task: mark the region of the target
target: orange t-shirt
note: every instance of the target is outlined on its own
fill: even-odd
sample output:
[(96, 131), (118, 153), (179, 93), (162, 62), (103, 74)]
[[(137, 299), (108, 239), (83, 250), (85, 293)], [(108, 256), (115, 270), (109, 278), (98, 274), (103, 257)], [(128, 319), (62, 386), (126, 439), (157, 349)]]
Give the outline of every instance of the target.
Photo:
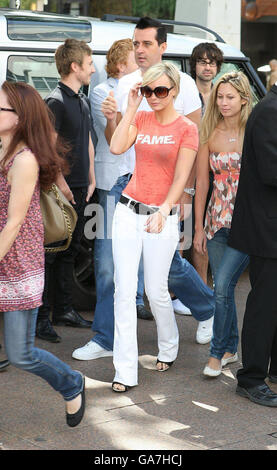
[(137, 128), (137, 136), (135, 144), (136, 160), (135, 170), (131, 179), (124, 191), (124, 194), (138, 201), (148, 205), (159, 206), (164, 202), (173, 181), (178, 155), (180, 148), (186, 148), (198, 151), (198, 130), (196, 125), (186, 117), (180, 115), (176, 120), (169, 124), (163, 125), (158, 122), (154, 112), (141, 111), (137, 113), (134, 124)]

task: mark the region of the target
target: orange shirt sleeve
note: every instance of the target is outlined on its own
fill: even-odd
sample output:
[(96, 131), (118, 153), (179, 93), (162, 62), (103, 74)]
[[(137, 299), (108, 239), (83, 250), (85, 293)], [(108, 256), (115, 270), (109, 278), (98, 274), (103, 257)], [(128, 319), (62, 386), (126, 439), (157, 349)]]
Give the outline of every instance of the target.
[(188, 148), (193, 150), (198, 151), (199, 141), (199, 133), (196, 124), (189, 122), (186, 126), (183, 132), (182, 138), (180, 144), (180, 148)]

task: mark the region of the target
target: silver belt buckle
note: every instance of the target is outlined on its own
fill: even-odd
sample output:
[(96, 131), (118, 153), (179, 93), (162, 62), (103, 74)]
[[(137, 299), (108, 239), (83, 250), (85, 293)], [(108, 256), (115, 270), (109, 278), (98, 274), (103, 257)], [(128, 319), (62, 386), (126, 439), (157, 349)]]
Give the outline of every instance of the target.
[(129, 200), (127, 204), (127, 208), (128, 208), (133, 211), (134, 211), (134, 208), (136, 204), (136, 201), (132, 200), (134, 199), (129, 199)]
[(130, 208), (131, 200), (130, 198), (127, 203), (127, 208)]

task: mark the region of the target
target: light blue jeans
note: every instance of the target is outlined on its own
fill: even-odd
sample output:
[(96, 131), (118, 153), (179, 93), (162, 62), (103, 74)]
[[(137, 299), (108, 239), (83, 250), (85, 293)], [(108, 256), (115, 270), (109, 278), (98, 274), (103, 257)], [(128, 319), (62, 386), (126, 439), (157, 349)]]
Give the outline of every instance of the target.
[(170, 293), (171, 292), (185, 305), (190, 309), (193, 317), (198, 321), (206, 321), (214, 315), (215, 302), (214, 299), (214, 293), (204, 282), (193, 266), (184, 258), (181, 257), (179, 251), (176, 249), (172, 262), (169, 274), (168, 285)]
[[(94, 263), (96, 286), (96, 295), (97, 301), (94, 314), (94, 320), (92, 326), (92, 330), (96, 333), (92, 340), (107, 350), (113, 350), (114, 332), (114, 267), (112, 249), (112, 223), (115, 207), (118, 202), (123, 191), (127, 185), (131, 175), (124, 175), (119, 177), (116, 183), (110, 191), (101, 190), (97, 190), (99, 202), (103, 210), (103, 220), (98, 223), (97, 227), (98, 235), (94, 243)], [(142, 259), (139, 266), (136, 305), (144, 305), (144, 286), (143, 265)]]
[(57, 391), (63, 396), (64, 400), (69, 401), (79, 395), (83, 387), (83, 381), (82, 374), (77, 371), (73, 371), (69, 366), (47, 351), (39, 349), (34, 346), (36, 324), (38, 309), (31, 309), (33, 310), (11, 311), (4, 313), (4, 332), (5, 348), (7, 356), (11, 364), (18, 368), (34, 374), (44, 379)]
[(239, 339), (234, 291), (239, 278), (248, 265), (250, 259), (248, 255), (232, 248), (227, 244), (229, 236), (230, 229), (226, 228), (222, 228), (217, 231), (212, 239), (207, 241), (208, 255), (214, 283), (215, 301), (215, 311), (213, 329), (213, 336), (211, 341), (210, 356), (214, 357), (220, 360), (226, 351), (232, 354), (237, 353), (237, 348)]

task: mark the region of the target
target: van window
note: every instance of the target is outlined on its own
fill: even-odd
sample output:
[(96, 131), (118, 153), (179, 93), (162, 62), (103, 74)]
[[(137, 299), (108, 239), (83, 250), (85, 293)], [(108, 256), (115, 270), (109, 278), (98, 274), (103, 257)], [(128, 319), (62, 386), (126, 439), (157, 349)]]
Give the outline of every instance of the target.
[(8, 36), (11, 40), (30, 41), (62, 42), (68, 38), (73, 38), (89, 42), (91, 41), (91, 24), (88, 22), (81, 22), (68, 19), (65, 21), (59, 18), (55, 19), (33, 18), (21, 16), (17, 17), (11, 17), (7, 16)]
[(9, 56), (8, 61), (7, 76), (7, 80), (12, 81), (22, 81), (29, 84), (37, 89), (37, 90), (43, 98), (49, 94), (56, 86), (60, 78), (56, 66), (54, 56), (25, 56), (21, 55), (19, 56)]
[(175, 65), (178, 69), (178, 70), (182, 71), (182, 60), (180, 59), (164, 58), (163, 61), (166, 61), (171, 63)]

